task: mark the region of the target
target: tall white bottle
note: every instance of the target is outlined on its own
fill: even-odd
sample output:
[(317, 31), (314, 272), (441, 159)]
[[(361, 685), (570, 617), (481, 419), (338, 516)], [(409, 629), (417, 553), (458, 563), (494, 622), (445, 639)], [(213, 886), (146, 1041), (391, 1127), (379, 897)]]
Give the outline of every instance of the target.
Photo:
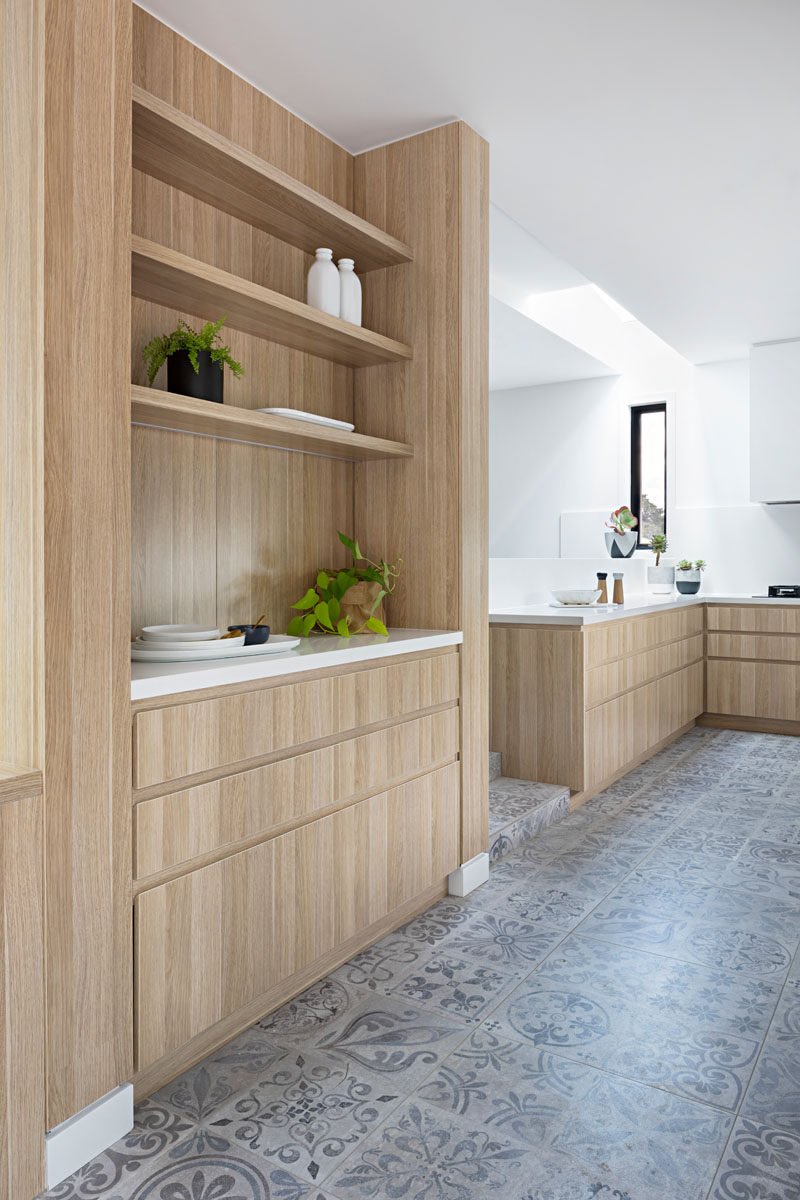
[(340, 313), (340, 284), (339, 273), (332, 259), (333, 250), (326, 248), (318, 248), (315, 253), (315, 261), (309, 269), (307, 280), (307, 303), (320, 310), (338, 317)]
[(343, 319), (360, 326), (362, 322), (362, 291), (360, 282), (354, 271), (354, 259), (343, 258), (338, 261), (338, 267), (340, 283), (340, 315)]

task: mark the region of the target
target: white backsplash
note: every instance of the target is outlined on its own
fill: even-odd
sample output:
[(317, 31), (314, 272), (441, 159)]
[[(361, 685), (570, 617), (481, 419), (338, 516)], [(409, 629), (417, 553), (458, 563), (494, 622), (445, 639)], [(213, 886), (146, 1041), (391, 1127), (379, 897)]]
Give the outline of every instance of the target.
[(610, 599), (612, 590), (612, 572), (621, 571), (624, 576), (624, 588), (627, 596), (641, 595), (647, 592), (646, 569), (652, 562), (652, 554), (623, 560), (604, 557), (585, 559), (544, 558), (489, 558), (489, 611), (525, 604), (547, 603), (554, 588), (588, 588), (596, 584), (597, 572), (608, 572), (608, 591)]

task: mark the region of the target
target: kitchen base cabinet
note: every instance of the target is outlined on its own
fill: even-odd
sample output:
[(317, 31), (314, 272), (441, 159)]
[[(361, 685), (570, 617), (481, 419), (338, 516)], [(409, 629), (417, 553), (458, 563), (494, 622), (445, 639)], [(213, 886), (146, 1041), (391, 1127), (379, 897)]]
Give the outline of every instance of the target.
[(800, 664), (771, 662), (709, 660), (707, 671), (707, 706), (709, 713), (776, 720), (788, 722), (800, 722)]
[[(446, 875), (459, 864), (459, 765), (455, 763), (138, 895), (135, 905), (135, 989), (137, 1071), (157, 1082), (154, 1066), (206, 1032), (215, 1043), (214, 1026), (220, 1028), (219, 1042), (226, 1039), (220, 1024), (242, 1013), (242, 1028), (281, 1001), (273, 998), (279, 986), (285, 999), (312, 981), (302, 973), (314, 963), (324, 975), (328, 957), (406, 905), (445, 887)], [(175, 1061), (170, 1061), (165, 1078), (175, 1074)]]
[(741, 721), (780, 722), (781, 726), (749, 726), (794, 734), (800, 733), (800, 610), (799, 606), (708, 605), (707, 668), (707, 713), (714, 718), (735, 717), (742, 728)]
[(492, 625), (490, 635), (491, 697), (490, 747), (502, 753), (504, 775), (569, 786), (574, 793), (573, 804), (583, 803), (617, 776), (633, 767), (690, 726), (704, 709), (704, 668), (703, 609), (699, 606), (587, 626)]

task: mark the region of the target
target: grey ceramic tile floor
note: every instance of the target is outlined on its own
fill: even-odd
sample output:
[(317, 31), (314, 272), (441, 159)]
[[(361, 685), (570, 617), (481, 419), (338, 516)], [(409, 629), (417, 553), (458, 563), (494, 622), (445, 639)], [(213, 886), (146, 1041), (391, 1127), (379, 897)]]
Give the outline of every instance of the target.
[(356, 958), (138, 1106), (132, 1133), (47, 1196), (61, 1200), (543, 1200), (800, 1200), (800, 740), (753, 734), (694, 730), (586, 806), (501, 860), (485, 886), (463, 900), (445, 900)]

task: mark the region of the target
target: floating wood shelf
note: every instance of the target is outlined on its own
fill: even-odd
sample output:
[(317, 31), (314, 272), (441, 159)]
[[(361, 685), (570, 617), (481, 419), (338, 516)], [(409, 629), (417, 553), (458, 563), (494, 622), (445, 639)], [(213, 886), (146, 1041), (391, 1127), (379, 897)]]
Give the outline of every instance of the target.
[(301, 302), (141, 237), (132, 236), (132, 291), (134, 296), (209, 319), (226, 313), (228, 325), (243, 332), (285, 345), (348, 366), (359, 367), (383, 364), (408, 359), (413, 355), (410, 347), (385, 336), (329, 315)]
[(410, 247), (155, 96), (134, 85), (133, 92), (133, 167), (312, 254), (318, 246), (331, 246), (336, 257), (354, 257), (357, 271), (365, 271), (411, 261), (413, 257)]
[(174, 431), (309, 453), (354, 461), (413, 457), (413, 447), (406, 444), (268, 414), (224, 404), (219, 404), (134, 385), (132, 389), (132, 421), (136, 424)]
[(36, 796), (42, 794), (43, 784), (42, 772), (37, 769), (19, 766), (5, 762), (0, 762), (0, 806), (4, 803)]

